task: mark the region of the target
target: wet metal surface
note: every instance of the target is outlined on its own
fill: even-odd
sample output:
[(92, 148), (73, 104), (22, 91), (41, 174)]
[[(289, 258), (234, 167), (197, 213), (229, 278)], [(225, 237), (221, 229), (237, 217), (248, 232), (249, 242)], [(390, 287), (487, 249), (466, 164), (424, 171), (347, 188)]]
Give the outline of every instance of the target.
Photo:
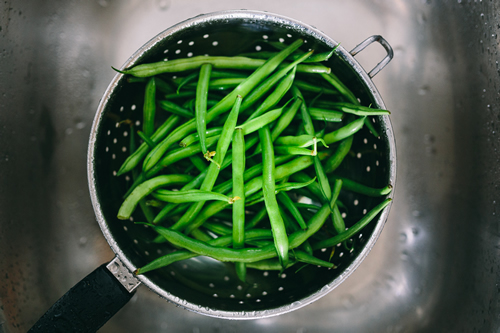
[[(499, 77), (498, 36), (500, 32), (499, 3), (492, 1), (314, 1), (193, 1), (189, 0), (119, 1), (6, 1), (0, 5), (0, 332), (25, 332), (52, 303), (85, 275), (114, 256), (96, 223), (88, 191), (86, 172), (86, 157), (90, 126), (100, 98), (114, 74), (109, 65), (120, 66), (135, 50), (161, 31), (180, 21), (205, 12), (243, 8), (263, 10), (291, 17), (315, 26), (350, 50), (369, 35), (383, 35), (395, 50), (395, 58), (373, 79), (391, 114), (397, 145), (398, 167), (397, 187), (389, 219), (376, 245), (360, 267), (339, 287), (325, 297), (306, 307), (278, 317), (245, 322), (214, 319), (177, 308), (141, 286), (129, 304), (102, 328), (101, 332), (139, 331), (144, 332), (232, 332), (251, 331), (274, 332), (496, 332), (500, 327), (498, 291), (500, 234), (497, 211), (499, 176)], [(386, 54), (382, 47), (373, 44), (355, 58), (369, 71)]]

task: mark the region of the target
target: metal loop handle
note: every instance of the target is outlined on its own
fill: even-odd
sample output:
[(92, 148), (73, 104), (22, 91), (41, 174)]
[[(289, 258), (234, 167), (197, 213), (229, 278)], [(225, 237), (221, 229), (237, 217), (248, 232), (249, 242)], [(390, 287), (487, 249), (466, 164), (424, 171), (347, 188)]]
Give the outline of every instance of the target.
[(374, 35), (369, 37), (362, 42), (349, 52), (353, 56), (354, 56), (363, 50), (368, 46), (374, 42), (377, 42), (383, 46), (387, 53), (387, 54), (368, 74), (369, 77), (372, 78), (386, 66), (392, 59), (394, 54), (391, 46), (382, 36), (378, 35)]

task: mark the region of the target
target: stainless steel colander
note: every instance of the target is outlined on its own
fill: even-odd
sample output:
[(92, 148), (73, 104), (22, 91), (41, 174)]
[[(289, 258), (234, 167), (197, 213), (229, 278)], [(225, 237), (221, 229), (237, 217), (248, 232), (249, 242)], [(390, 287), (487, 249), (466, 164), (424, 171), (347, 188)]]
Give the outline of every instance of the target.
[[(122, 124), (122, 120), (132, 120), (132, 127), (140, 125), (140, 107), (143, 103), (141, 90), (129, 82), (119, 73), (113, 79), (100, 102), (92, 128), (88, 151), (88, 172), (90, 192), (96, 216), (103, 233), (116, 256), (104, 269), (112, 273), (128, 293), (132, 293), (138, 285), (143, 284), (165, 299), (189, 310), (210, 316), (232, 319), (254, 319), (282, 314), (302, 307), (325, 295), (347, 278), (368, 254), (381, 232), (389, 212), (390, 205), (359, 234), (353, 237), (353, 248), (349, 251), (339, 247), (332, 259), (338, 268), (328, 270), (310, 266), (295, 273), (296, 267), (283, 272), (248, 270), (247, 283), (242, 283), (236, 276), (233, 266), (204, 257), (199, 257), (177, 263), (136, 277), (131, 272), (168, 251), (168, 245), (159, 246), (150, 242), (154, 234), (148, 227), (117, 219), (116, 214), (132, 178), (125, 176), (117, 177), (116, 173), (128, 154), (131, 127)], [(286, 17), (265, 12), (238, 10), (201, 15), (178, 24), (162, 32), (139, 49), (121, 68), (125, 68), (142, 63), (202, 55), (235, 55), (242, 52), (267, 49), (267, 41), (291, 42), (300, 37), (305, 38), (305, 45), (321, 53), (339, 44), (313, 27)], [(363, 104), (385, 109), (382, 99), (371, 79), (392, 59), (392, 49), (381, 36), (371, 36), (349, 53), (340, 46), (337, 53), (328, 63), (333, 72), (350, 88)], [(366, 185), (380, 187), (390, 184), (394, 187), (396, 170), (395, 142), (389, 117), (381, 116), (372, 119), (380, 135), (377, 139), (365, 129), (355, 137), (352, 148), (354, 163), (350, 164), (350, 172)], [(347, 205), (346, 225), (349, 226), (384, 199), (345, 194), (342, 201)], [(373, 42), (378, 42), (387, 50), (387, 56), (368, 74), (352, 57)], [(140, 216), (135, 215), (132, 219), (139, 220)], [(329, 256), (320, 251), (319, 256)]]

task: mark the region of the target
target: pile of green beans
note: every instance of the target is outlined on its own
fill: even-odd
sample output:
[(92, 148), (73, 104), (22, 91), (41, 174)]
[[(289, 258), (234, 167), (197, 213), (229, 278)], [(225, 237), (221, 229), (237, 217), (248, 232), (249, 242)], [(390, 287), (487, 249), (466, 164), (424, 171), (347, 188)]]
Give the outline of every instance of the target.
[[(173, 244), (173, 251), (138, 269), (137, 275), (197, 256), (209, 256), (221, 261), (234, 262), (236, 275), (245, 282), (247, 269), (284, 269), (298, 263), (334, 268), (336, 264), (315, 256), (314, 250), (345, 244), (391, 202), (384, 198), (392, 189), (390, 184), (383, 188), (373, 188), (334, 174), (351, 150), (353, 138), (364, 126), (378, 136), (369, 117), (387, 115), (389, 111), (362, 106), (353, 94), (325, 65), (330, 57), (335, 56), (335, 50), (315, 54), (314, 50), (303, 51), (304, 41), (299, 39), (289, 45), (269, 42), (276, 50), (231, 56), (199, 56), (138, 65), (121, 71), (128, 81), (144, 91), (144, 103), (142, 109), (142, 130), (137, 132), (140, 143), (134, 134), (130, 136), (132, 150), (116, 175), (133, 174), (133, 181), (117, 214), (120, 220), (129, 220), (139, 206), (146, 221), (137, 222), (148, 226), (157, 233), (152, 242)], [(357, 222), (346, 225), (341, 212), (345, 208), (338, 197), (344, 190), (370, 197), (381, 197), (380, 202)]]

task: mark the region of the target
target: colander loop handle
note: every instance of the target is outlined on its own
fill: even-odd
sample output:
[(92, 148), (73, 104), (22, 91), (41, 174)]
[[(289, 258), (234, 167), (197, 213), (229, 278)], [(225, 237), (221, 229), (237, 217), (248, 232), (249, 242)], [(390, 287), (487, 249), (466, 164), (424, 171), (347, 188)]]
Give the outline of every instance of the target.
[(374, 35), (369, 37), (359, 44), (353, 49), (349, 53), (354, 56), (365, 49), (368, 46), (375, 42), (377, 42), (383, 46), (387, 53), (387, 54), (368, 74), (369, 77), (372, 78), (386, 66), (392, 59), (394, 55), (393, 49), (390, 45), (382, 36), (378, 35)]
[(106, 266), (109, 264), (103, 264), (84, 278), (73, 287), (57, 301), (52, 306), (33, 326), (28, 332), (30, 333), (53, 332), (95, 332), (101, 327), (129, 301), (134, 294), (134, 290), (130, 291), (126, 289), (113, 273)]

